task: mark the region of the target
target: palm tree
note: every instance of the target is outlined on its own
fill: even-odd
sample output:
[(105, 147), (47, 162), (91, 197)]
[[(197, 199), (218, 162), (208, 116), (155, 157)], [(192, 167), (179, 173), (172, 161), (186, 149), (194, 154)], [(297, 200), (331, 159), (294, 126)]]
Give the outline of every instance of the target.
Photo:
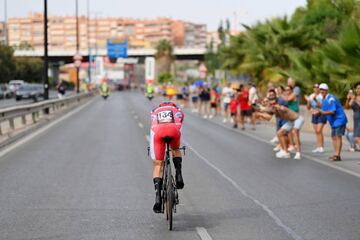
[(157, 63), (157, 72), (159, 75), (165, 73), (171, 73), (171, 68), (173, 61), (174, 57), (173, 56), (173, 48), (172, 44), (169, 40), (163, 39), (158, 42), (156, 46), (156, 55), (155, 55)]

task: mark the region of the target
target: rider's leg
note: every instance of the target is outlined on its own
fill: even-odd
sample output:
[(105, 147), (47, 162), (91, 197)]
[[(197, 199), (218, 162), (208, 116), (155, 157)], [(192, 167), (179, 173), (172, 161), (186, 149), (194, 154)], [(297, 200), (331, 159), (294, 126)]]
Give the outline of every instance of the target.
[(153, 211), (156, 213), (160, 213), (161, 212), (162, 202), (161, 193), (163, 178), (163, 169), (164, 165), (163, 162), (165, 151), (165, 146), (163, 142), (159, 141), (158, 140), (153, 131), (151, 131), (150, 134), (150, 153), (153, 160), (153, 180), (155, 191), (156, 196), (155, 197), (155, 203), (153, 207)]
[(161, 208), (162, 202), (161, 195), (163, 172), (163, 161), (158, 160), (154, 160), (153, 163), (153, 181), (156, 195), (155, 198), (155, 203), (153, 207), (153, 211), (156, 213), (160, 213), (161, 212)]
[(182, 175), (182, 157), (181, 152), (179, 149), (175, 149), (172, 151), (173, 157), (173, 161), (176, 172), (175, 178), (176, 180), (176, 185), (177, 189), (183, 189), (184, 185), (184, 183)]

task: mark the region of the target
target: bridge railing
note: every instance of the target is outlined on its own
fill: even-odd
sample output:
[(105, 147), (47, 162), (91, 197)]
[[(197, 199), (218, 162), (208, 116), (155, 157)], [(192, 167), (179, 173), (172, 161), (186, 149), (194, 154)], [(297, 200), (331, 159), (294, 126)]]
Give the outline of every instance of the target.
[[(174, 55), (203, 55), (205, 54), (207, 50), (206, 48), (196, 47), (191, 48), (189, 47), (176, 47), (178, 48), (174, 48)], [(156, 53), (156, 49), (150, 48), (131, 48), (127, 50), (130, 57), (133, 56), (154, 56)], [(35, 49), (37, 50), (16, 50), (15, 52), (15, 56), (21, 56), (28, 57), (32, 56), (37, 57), (42, 57), (44, 53), (43, 50)], [(71, 50), (50, 50), (49, 52), (49, 56), (57, 57), (66, 56), (73, 56), (75, 51)], [(107, 54), (107, 50), (105, 49), (98, 49), (97, 51), (97, 55), (102, 56), (106, 56)], [(88, 50), (81, 50), (80, 53), (83, 56), (88, 56)]]
[[(28, 123), (35, 124), (43, 118), (54, 114), (66, 108), (67, 109), (78, 104), (83, 102), (95, 94), (93, 93), (80, 93), (82, 94), (75, 95), (61, 99), (48, 100), (36, 103), (17, 106), (0, 109), (0, 135), (8, 134), (18, 129), (26, 127)], [(47, 110), (48, 114), (44, 114)]]

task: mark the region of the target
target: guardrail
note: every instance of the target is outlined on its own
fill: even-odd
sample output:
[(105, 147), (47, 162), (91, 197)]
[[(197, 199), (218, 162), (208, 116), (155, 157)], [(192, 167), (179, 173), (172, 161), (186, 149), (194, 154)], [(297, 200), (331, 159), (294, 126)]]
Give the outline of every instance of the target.
[(94, 93), (83, 93), (78, 95), (62, 98), (64, 99), (58, 99), (48, 100), (36, 103), (17, 106), (0, 109), (0, 135), (5, 134), (3, 123), (8, 122), (9, 124), (7, 132), (11, 132), (17, 129), (16, 122), (17, 119), (21, 119), (21, 126), (26, 126), (30, 119), (33, 124), (38, 122), (42, 116), (46, 116), (45, 112), (51, 114), (61, 110), (61, 109), (71, 107), (72, 105), (76, 105), (80, 103), (94, 95)]

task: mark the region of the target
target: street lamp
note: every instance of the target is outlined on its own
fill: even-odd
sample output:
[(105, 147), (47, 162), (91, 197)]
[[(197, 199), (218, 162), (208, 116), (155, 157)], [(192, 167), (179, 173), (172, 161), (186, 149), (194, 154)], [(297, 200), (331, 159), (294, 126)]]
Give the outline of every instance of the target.
[(45, 100), (49, 99), (49, 88), (48, 69), (48, 23), (47, 4), (47, 0), (44, 0), (44, 69), (43, 76), (44, 94), (44, 98)]
[[(78, 7), (78, 0), (76, 0), (76, 47), (77, 55), (80, 55), (80, 49), (79, 28), (79, 24)], [(80, 80), (79, 78), (80, 66), (76, 66), (76, 92), (79, 93), (80, 91)]]
[(87, 36), (88, 54), (88, 79), (90, 84), (92, 79), (91, 74), (91, 63), (92, 61), (90, 43), (90, 0), (87, 0)]

